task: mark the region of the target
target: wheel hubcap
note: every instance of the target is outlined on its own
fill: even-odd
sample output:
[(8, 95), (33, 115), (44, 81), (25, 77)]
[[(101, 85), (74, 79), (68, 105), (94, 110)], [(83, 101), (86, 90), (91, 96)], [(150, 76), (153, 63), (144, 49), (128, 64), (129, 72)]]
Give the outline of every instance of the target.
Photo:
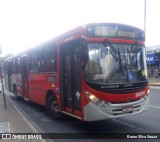
[(57, 113), (58, 113), (58, 106), (57, 101), (55, 101), (51, 104), (53, 105), (51, 106), (53, 111)]

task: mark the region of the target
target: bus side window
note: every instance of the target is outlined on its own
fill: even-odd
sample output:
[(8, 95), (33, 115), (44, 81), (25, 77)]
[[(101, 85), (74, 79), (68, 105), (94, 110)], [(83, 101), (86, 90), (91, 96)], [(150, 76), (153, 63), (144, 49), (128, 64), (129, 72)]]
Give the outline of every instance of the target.
[(15, 59), (13, 59), (12, 62), (12, 73), (16, 73), (16, 66)]
[(15, 71), (17, 74), (21, 73), (21, 61), (19, 56), (17, 59), (16, 57), (15, 64)]
[(40, 58), (39, 52), (33, 52), (30, 57), (30, 73), (39, 73), (40, 72), (39, 68), (40, 70), (40, 64), (39, 66)]
[(54, 72), (54, 74), (57, 70), (57, 63), (56, 54), (56, 50), (54, 46), (53, 45), (49, 46), (47, 48), (43, 49), (42, 49), (41, 53), (41, 57), (42, 63), (41, 61), (42, 65), (41, 70), (43, 72), (49, 73), (50, 72)]

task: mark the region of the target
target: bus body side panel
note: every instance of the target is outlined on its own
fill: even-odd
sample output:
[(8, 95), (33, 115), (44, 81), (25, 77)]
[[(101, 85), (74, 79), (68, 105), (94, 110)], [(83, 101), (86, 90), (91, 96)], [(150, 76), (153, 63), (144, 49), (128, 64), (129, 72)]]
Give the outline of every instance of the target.
[(57, 97), (57, 93), (59, 93), (58, 89), (56, 88), (60, 88), (58, 86), (58, 81), (57, 74), (41, 74), (41, 81), (42, 87), (39, 89), (41, 89), (41, 93), (38, 95), (39, 99), (39, 104), (40, 104), (44, 106), (46, 105), (46, 94), (49, 92), (47, 91), (52, 91)]
[(15, 82), (16, 87), (18, 95), (22, 97), (23, 97), (22, 88), (22, 78), (21, 74), (14, 74), (13, 77), (13, 79)]
[(41, 77), (42, 79), (41, 74), (31, 74), (30, 72), (29, 79), (29, 98), (30, 100), (39, 104), (40, 102), (40, 97), (38, 96), (41, 96), (43, 92), (42, 92), (44, 84), (42, 84), (42, 82)]

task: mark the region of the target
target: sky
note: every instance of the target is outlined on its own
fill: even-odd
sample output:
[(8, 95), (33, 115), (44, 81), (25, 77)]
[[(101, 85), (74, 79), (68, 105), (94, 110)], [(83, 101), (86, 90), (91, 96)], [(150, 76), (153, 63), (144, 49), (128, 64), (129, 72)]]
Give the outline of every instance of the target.
[[(35, 46), (59, 35), (71, 29), (84, 24), (94, 22), (110, 22), (121, 23), (130, 25), (135, 26), (144, 30), (144, 0), (0, 0), (0, 46), (2, 47), (2, 51), (3, 55), (11, 54), (11, 53), (15, 54), (22, 51)], [(160, 0), (146, 0), (146, 46), (151, 46), (160, 45)]]

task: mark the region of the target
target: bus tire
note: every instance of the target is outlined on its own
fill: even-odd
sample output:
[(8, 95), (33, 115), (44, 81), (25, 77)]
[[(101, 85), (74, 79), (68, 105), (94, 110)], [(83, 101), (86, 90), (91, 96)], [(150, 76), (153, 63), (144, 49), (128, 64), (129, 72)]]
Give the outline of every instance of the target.
[(62, 119), (62, 113), (59, 112), (59, 109), (57, 100), (55, 96), (53, 95), (49, 96), (49, 98), (47, 100), (47, 111), (51, 116), (52, 118), (57, 119)]

